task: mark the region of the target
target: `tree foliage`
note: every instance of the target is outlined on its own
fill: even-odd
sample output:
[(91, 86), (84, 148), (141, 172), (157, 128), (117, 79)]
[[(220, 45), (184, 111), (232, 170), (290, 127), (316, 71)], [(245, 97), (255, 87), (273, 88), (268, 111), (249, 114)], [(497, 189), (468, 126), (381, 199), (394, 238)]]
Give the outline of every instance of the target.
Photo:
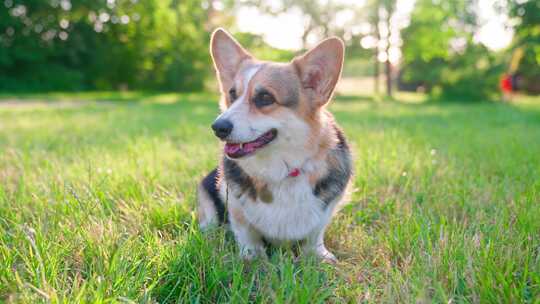
[(323, 1), (303, 0), (246, 0), (241, 2), (237, 2), (233, 7), (237, 8), (248, 5), (256, 8), (260, 11), (264, 13), (276, 16), (283, 13), (295, 11), (300, 14), (304, 24), (303, 33), (301, 38), (302, 42), (302, 49), (308, 49), (310, 42), (317, 41), (330, 36), (338, 36), (343, 38), (347, 42), (353, 41), (353, 39), (356, 34), (352, 29), (359, 23), (362, 9), (361, 5), (352, 4), (334, 0)]
[(497, 90), (497, 83), (501, 68), (493, 54), (484, 46), (473, 41), (473, 36), (478, 27), (475, 5), (475, 1), (448, 1), (437, 3), (431, 0), (420, 0), (416, 4), (411, 17), (411, 24), (402, 31), (404, 44), (402, 49), (403, 55), (403, 63), (401, 81), (407, 84), (415, 86), (421, 86), (429, 92), (442, 94), (446, 97), (456, 97), (480, 100), (487, 97), (491, 97)]
[(194, 0), (118, 0), (98, 1), (82, 0), (78, 1), (60, 0), (7, 0), (2, 2), (5, 8), (0, 10), (0, 90), (55, 90), (132, 88), (153, 89), (194, 90), (202, 88), (209, 64), (207, 53), (208, 34), (204, 26), (207, 21), (207, 14), (200, 1)]
[(412, 14), (410, 25), (402, 31), (404, 43), (402, 50), (404, 56), (401, 77), (401, 82), (410, 87), (422, 86), (429, 92), (442, 94), (446, 97), (456, 97), (480, 100), (495, 95), (498, 91), (498, 81), (504, 73), (518, 74), (522, 80), (521, 88), (529, 92), (540, 92), (540, 68), (540, 1), (506, 0), (498, 2), (499, 6), (506, 8), (503, 12), (508, 15), (515, 32), (513, 44), (510, 50), (514, 56), (506, 56), (504, 51), (499, 53), (491, 51), (481, 44), (475, 42), (473, 38), (479, 27), (477, 15), (478, 9), (477, 2), (464, 0), (437, 2), (430, 0), (418, 0)]
[[(334, 35), (342, 37), (347, 45), (345, 75), (379, 75), (380, 69), (378, 58), (386, 57), (385, 67), (387, 94), (391, 94), (394, 67), (389, 60), (391, 51), (399, 47), (394, 32), (386, 30), (396, 26), (393, 21), (399, 2), (392, 0), (369, 0), (355, 4), (350, 1), (266, 0), (98, 0), (0, 0), (0, 91), (121, 89), (166, 90), (194, 91), (202, 89), (211, 69), (207, 50), (210, 30), (217, 26), (230, 27), (234, 22), (234, 15), (240, 7), (255, 7), (262, 13), (273, 15), (292, 12), (304, 21), (302, 40), (304, 49), (326, 37)], [(510, 24), (515, 30), (514, 41), (507, 53), (498, 54), (475, 42), (474, 37), (479, 28), (477, 14), (479, 0), (417, 0), (408, 26), (401, 31), (403, 57), (399, 76), (401, 87), (423, 87), (430, 93), (483, 99), (497, 92), (499, 78), (503, 72), (517, 73), (523, 80), (523, 87), (529, 92), (540, 92), (540, 2), (533, 0), (496, 0), (502, 12), (509, 16)], [(264, 59), (282, 61), (291, 59), (295, 52), (271, 49), (260, 36), (246, 33), (236, 33), (237, 38), (256, 55)], [(368, 36), (374, 40), (375, 48), (363, 49), (359, 41)]]
[(508, 13), (512, 20), (515, 24), (514, 28), (515, 32), (512, 50), (517, 56), (517, 65), (514, 72), (521, 76), (524, 82), (522, 87), (529, 92), (540, 93), (540, 5), (540, 1), (523, 1), (509, 0), (507, 3)]

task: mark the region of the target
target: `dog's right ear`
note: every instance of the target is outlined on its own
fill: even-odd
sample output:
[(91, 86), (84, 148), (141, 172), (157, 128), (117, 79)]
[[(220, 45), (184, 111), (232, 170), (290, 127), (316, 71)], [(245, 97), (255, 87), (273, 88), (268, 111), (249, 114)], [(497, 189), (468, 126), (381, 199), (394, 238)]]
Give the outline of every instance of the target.
[(223, 28), (218, 28), (211, 34), (210, 51), (218, 77), (221, 83), (222, 89), (225, 89), (231, 86), (235, 76), (241, 64), (244, 60), (252, 58), (252, 56), (229, 34)]
[(344, 44), (341, 39), (334, 37), (325, 40), (303, 55), (294, 59), (293, 62), (297, 68), (304, 89), (311, 94), (310, 99), (313, 103), (319, 106), (325, 105), (330, 99), (334, 91), (336, 85), (341, 75), (343, 65), (344, 53)]

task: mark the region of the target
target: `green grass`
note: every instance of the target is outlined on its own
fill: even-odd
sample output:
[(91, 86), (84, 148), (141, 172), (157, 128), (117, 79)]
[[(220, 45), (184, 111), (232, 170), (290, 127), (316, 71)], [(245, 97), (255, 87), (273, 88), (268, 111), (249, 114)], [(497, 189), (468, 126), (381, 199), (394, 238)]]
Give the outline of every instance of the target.
[(514, 105), (492, 104), (407, 104), (395, 102), (372, 103), (366, 98), (342, 97), (331, 106), (354, 148), (356, 176), (352, 202), (336, 217), (326, 235), (328, 245), (341, 261), (337, 266), (321, 265), (311, 259), (296, 260), (288, 250), (275, 250), (268, 261), (240, 262), (232, 237), (220, 230), (204, 236), (198, 231), (195, 218), (195, 187), (199, 179), (217, 163), (219, 146), (208, 127), (217, 113), (217, 97), (203, 94), (179, 95), (101, 93), (97, 94), (26, 96), (19, 102), (13, 102), (17, 96), (1, 96), (10, 101), (0, 106), (0, 302), (34, 303), (39, 302), (238, 302), (306, 303), (341, 302), (540, 303), (540, 98), (523, 98)]

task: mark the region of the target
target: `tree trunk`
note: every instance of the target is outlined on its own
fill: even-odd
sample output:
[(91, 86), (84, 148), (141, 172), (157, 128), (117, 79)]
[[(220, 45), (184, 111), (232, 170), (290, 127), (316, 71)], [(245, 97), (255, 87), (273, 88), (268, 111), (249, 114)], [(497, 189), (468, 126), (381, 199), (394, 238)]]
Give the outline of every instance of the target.
[(214, 19), (216, 13), (214, 4), (214, 0), (209, 0), (208, 3), (207, 14), (207, 18), (206, 22), (205, 27), (208, 32), (210, 32), (215, 28), (215, 24), (213, 23)]
[(307, 50), (308, 48), (308, 44), (307, 40), (309, 35), (313, 30), (315, 27), (315, 23), (312, 17), (309, 17), (308, 23), (306, 27), (304, 27), (304, 30), (301, 38), (302, 42), (302, 46), (303, 50)]
[[(390, 97), (392, 97), (392, 69), (391, 64), (389, 59), (387, 58), (386, 62), (385, 63), (386, 83), (386, 94)], [(388, 58), (388, 49), (386, 52)]]
[(377, 95), (379, 94), (379, 82), (380, 66), (378, 58), (379, 50), (380, 33), (379, 28), (379, 7), (377, 6), (375, 10), (374, 16), (375, 16), (374, 22), (374, 26), (375, 30), (374, 31), (376, 43), (375, 41), (374, 53), (373, 55), (374, 57), (374, 94)]
[(388, 97), (392, 97), (392, 67), (390, 61), (389, 55), (390, 45), (390, 39), (391, 27), (390, 29), (391, 23), (390, 25), (391, 12), (387, 10), (387, 17), (385, 21), (388, 30), (385, 38), (387, 43), (386, 44), (385, 52), (386, 54), (385, 68), (386, 78), (386, 92)]
[(374, 94), (377, 95), (379, 94), (379, 77), (380, 71), (379, 66), (380, 68), (378, 57), (378, 46), (375, 47), (374, 56)]

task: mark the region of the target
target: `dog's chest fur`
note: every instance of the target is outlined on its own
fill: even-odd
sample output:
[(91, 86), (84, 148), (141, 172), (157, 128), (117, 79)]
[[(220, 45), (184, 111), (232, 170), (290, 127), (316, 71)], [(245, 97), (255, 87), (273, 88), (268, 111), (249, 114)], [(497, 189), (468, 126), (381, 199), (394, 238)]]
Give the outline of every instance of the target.
[(256, 229), (268, 239), (277, 241), (292, 240), (300, 240), (306, 237), (314, 229), (327, 222), (330, 210), (324, 201), (314, 195), (312, 186), (305, 175), (294, 177), (289, 177), (278, 183), (264, 185), (257, 189), (250, 193), (237, 184), (229, 183), (229, 195), (228, 199), (230, 204), (241, 209), (246, 220)]

